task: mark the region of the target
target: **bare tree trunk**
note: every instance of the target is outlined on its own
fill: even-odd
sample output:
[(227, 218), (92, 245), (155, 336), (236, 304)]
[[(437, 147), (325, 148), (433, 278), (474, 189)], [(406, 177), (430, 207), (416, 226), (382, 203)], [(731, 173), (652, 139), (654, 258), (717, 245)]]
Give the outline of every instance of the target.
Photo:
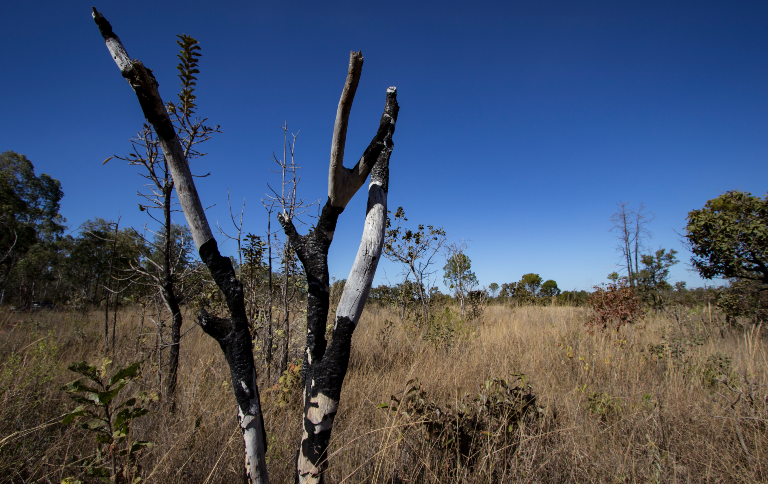
[(112, 352), (114, 357), (116, 342), (116, 320), (119, 302), (120, 286), (120, 281), (118, 278), (117, 283), (115, 290), (113, 309), (112, 334)]
[(269, 212), (267, 237), (268, 239), (268, 288), (269, 293), (268, 300), (267, 320), (268, 320), (266, 329), (267, 333), (264, 341), (265, 365), (267, 369), (267, 380), (271, 381), (272, 352), (273, 338), (273, 313), (272, 309), (273, 301), (273, 280), (272, 273), (273, 269), (272, 262), (271, 226), (271, 209)]
[[(119, 219), (115, 226), (115, 231), (112, 251), (110, 259), (109, 275), (107, 280), (107, 284), (105, 287), (105, 355), (108, 350), (109, 346), (109, 299), (111, 295), (110, 290), (116, 249), (119, 224)], [(113, 346), (114, 344), (114, 334), (113, 336)]]
[(157, 384), (160, 391), (162, 394), (162, 371), (163, 367), (162, 360), (162, 350), (164, 345), (162, 336), (163, 332), (163, 324), (162, 315), (157, 302), (157, 299), (154, 299), (155, 311), (155, 323), (157, 331), (156, 345), (157, 357)]
[(163, 191), (164, 232), (163, 237), (163, 257), (161, 295), (171, 317), (171, 343), (169, 355), (169, 368), (166, 383), (166, 400), (170, 405), (171, 411), (175, 411), (175, 393), (176, 389), (180, 349), (180, 331), (183, 321), (181, 310), (175, 292), (175, 288), (171, 265), (172, 239), (171, 206), (171, 199), (173, 187), (173, 183), (165, 183)]
[[(6, 284), (8, 280), (13, 267), (15, 263), (14, 259), (12, 258), (5, 272), (2, 282), (2, 284), (0, 284), (0, 287), (2, 290), (4, 296), (5, 288)], [(2, 301), (0, 301), (1, 305)]]
[(419, 293), (420, 300), (422, 308), (423, 324), (427, 324), (429, 321), (428, 309), (427, 302), (425, 297), (423, 279), (422, 281), (422, 276), (416, 269), (413, 263), (410, 263), (410, 268), (416, 279), (416, 283)]
[[(392, 141), (398, 110), (395, 88), (388, 88), (384, 112), (376, 135), (355, 167), (350, 170), (342, 165), (348, 118), (364, 60), (360, 52), (351, 52), (348, 76), (339, 104), (333, 138), (329, 171), (329, 195), (316, 226), (306, 235), (302, 236), (297, 233), (292, 221), (280, 213), (278, 219), (304, 267), (308, 283), (307, 314), (307, 337), (302, 374), (305, 387), (304, 398), (303, 436), (297, 459), (297, 481), (304, 483), (323, 482), (323, 473), (327, 466), (327, 449), (349, 360), (352, 334), (358, 322), (367, 298), (383, 245), (386, 216), (386, 196), (388, 189), (388, 164), (393, 146)], [(327, 256), (339, 216), (352, 196), (371, 172), (366, 220), (361, 245), (338, 307), (330, 347), (324, 337), (330, 299), (329, 275)]]
[(227, 319), (217, 318), (201, 308), (199, 322), (206, 333), (216, 339), (225, 355), (231, 371), (232, 385), (239, 409), (238, 416), (245, 446), (245, 479), (250, 483), (268, 483), (265, 455), (266, 441), (253, 358), (252, 343), (245, 309), (243, 287), (236, 275), (230, 260), (220, 255), (201, 203), (185, 156), (164, 104), (157, 90), (157, 83), (152, 75), (139, 61), (131, 60), (108, 21), (93, 8), (93, 17), (116, 64), (135, 92), (147, 120), (154, 128), (171, 171), (178, 197), (201, 258), (210, 271), (217, 285), (224, 294), (231, 317)]
[(288, 287), (290, 280), (290, 247), (288, 242), (286, 241), (283, 254), (284, 276), (283, 284), (281, 290), (282, 307), (283, 327), (284, 336), (282, 357), (279, 372), (278, 374), (281, 375), (288, 369), (288, 361), (290, 341), (290, 333), (288, 297)]

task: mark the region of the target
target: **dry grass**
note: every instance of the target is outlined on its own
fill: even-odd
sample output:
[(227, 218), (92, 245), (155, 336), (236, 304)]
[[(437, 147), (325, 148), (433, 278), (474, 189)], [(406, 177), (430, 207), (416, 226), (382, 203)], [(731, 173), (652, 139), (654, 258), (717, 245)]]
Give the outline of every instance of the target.
[[(768, 482), (768, 361), (765, 331), (713, 333), (706, 311), (680, 312), (680, 322), (668, 316), (651, 316), (631, 333), (591, 334), (585, 328), (586, 311), (576, 307), (496, 307), (487, 308), (481, 324), (466, 324), (456, 332), (452, 345), (436, 345), (421, 338), (414, 328), (405, 329), (388, 309), (368, 308), (354, 338), (352, 356), (331, 445), (328, 482)], [(57, 482), (83, 472), (78, 461), (96, 451), (91, 437), (75, 426), (64, 427), (56, 421), (73, 405), (59, 388), (76, 376), (65, 369), (71, 361), (103, 359), (101, 314), (41, 313), (24, 315), (0, 313), (0, 392), (0, 482)], [(145, 482), (180, 483), (234, 482), (240, 479), (242, 448), (226, 363), (216, 343), (196, 327), (184, 337), (176, 413), (159, 403), (135, 423), (137, 435), (156, 444), (139, 458)], [(482, 382), (494, 378), (513, 380), (522, 373), (537, 398), (536, 418), (525, 418), (516, 429), (512, 445), (505, 449), (488, 446), (472, 461), (446, 458), (438, 437), (429, 438), (419, 420), (376, 407), (404, 390), (406, 382), (417, 377), (429, 400), (444, 409), (453, 409), (467, 401), (465, 394), (476, 395)], [(282, 404), (266, 382), (260, 384), (269, 440), (268, 461), (272, 482), (292, 482), (291, 470), (300, 433), (300, 397), (295, 395)], [(126, 310), (119, 315), (116, 364), (144, 360), (143, 378), (131, 385), (157, 391), (151, 334), (137, 352), (138, 315)], [(731, 357), (727, 388), (707, 366), (708, 357), (719, 353)]]

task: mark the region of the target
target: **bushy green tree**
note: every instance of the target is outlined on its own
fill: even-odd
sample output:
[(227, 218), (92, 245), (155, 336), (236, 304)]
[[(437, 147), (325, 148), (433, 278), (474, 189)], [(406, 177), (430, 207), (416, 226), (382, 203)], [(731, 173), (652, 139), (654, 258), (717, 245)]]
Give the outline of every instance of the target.
[(556, 281), (551, 279), (542, 283), (539, 293), (540, 296), (545, 297), (554, 297), (558, 296), (561, 292), (557, 285)]
[(465, 247), (463, 244), (458, 246), (452, 246), (450, 258), (448, 258), (444, 267), (444, 282), (450, 289), (454, 291), (455, 297), (459, 299), (462, 319), (464, 317), (465, 311), (465, 301), (467, 294), (475, 288), (478, 284), (477, 277), (471, 269), (471, 259), (464, 253)]
[(703, 208), (689, 212), (687, 220), (686, 236), (693, 254), (692, 264), (702, 277), (708, 279), (719, 277), (753, 280), (763, 284), (768, 284), (768, 194), (763, 198), (753, 196), (747, 192), (733, 190), (707, 201)]
[(653, 254), (646, 254), (641, 256), (642, 268), (637, 275), (637, 288), (640, 295), (641, 295), (655, 307), (659, 307), (663, 306), (663, 293), (671, 291), (673, 287), (668, 281), (670, 268), (679, 262), (676, 257), (677, 251), (673, 249), (666, 251), (666, 249), (659, 249)]
[(65, 220), (59, 213), (60, 201), (63, 196), (60, 182), (46, 174), (35, 176), (33, 164), (23, 155), (10, 151), (0, 153), (0, 293), (4, 290), (14, 267), (34, 245), (41, 241), (52, 243), (63, 233)]
[(558, 297), (558, 304), (566, 305), (579, 306), (584, 306), (588, 304), (590, 297), (590, 293), (584, 290), (578, 291), (562, 291)]
[(419, 300), (421, 301), (422, 317), (424, 321), (429, 320), (429, 312), (428, 295), (425, 290), (427, 280), (432, 273), (431, 268), (437, 254), (446, 243), (447, 235), (443, 228), (430, 225), (419, 224), (415, 230), (405, 228), (404, 223), (408, 221), (405, 215), (403, 207), (398, 207), (393, 218), (388, 210), (386, 225), (386, 236), (383, 249), (383, 255), (392, 261), (401, 263), (406, 266), (405, 273), (406, 283), (411, 274), (415, 280), (415, 286), (419, 293)]
[(540, 287), (541, 287), (543, 280), (538, 274), (532, 273), (527, 274), (523, 275), (520, 282), (530, 294), (534, 297), (538, 295)]
[(72, 285), (70, 298), (93, 305), (101, 304), (110, 292), (106, 288), (111, 284), (110, 277), (115, 278), (123, 277), (133, 261), (140, 259), (141, 254), (146, 254), (150, 251), (133, 229), (119, 229), (115, 235), (115, 223), (101, 218), (96, 218), (85, 222), (80, 226), (79, 233), (72, 243), (68, 259), (65, 279)]

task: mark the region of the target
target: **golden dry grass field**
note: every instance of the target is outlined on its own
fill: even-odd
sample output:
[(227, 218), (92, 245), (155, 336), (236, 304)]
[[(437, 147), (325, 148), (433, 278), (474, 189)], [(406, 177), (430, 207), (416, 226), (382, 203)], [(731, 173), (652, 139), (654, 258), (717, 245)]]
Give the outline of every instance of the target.
[[(768, 349), (765, 329), (721, 330), (709, 309), (680, 309), (648, 316), (630, 332), (590, 332), (586, 326), (587, 308), (489, 306), (478, 322), (457, 324), (425, 340), (426, 329), (406, 326), (387, 308), (367, 307), (354, 338), (351, 360), (332, 437), (328, 483), (433, 482), (485, 483), (630, 482), (768, 482)], [(103, 313), (40, 312), (29, 314), (0, 313), (0, 483), (58, 483), (69, 477), (88, 483), (83, 463), (97, 452), (93, 436), (75, 425), (62, 426), (61, 417), (76, 406), (60, 388), (78, 377), (66, 368), (74, 360), (103, 361)], [(228, 369), (218, 345), (199, 329), (185, 323), (179, 379), (175, 413), (161, 401), (148, 404), (149, 414), (134, 421), (133, 437), (154, 443), (138, 455), (139, 473), (145, 483), (213, 483), (240, 482), (242, 447)], [(291, 372), (278, 384), (261, 381), (260, 386), (268, 438), (268, 465), (272, 482), (293, 482), (292, 470), (300, 435), (301, 410), (298, 372)], [(158, 393), (156, 354), (148, 324), (139, 336), (140, 313), (127, 308), (118, 314), (118, 338), (113, 366), (142, 361), (142, 376), (122, 391), (127, 395), (139, 389)]]

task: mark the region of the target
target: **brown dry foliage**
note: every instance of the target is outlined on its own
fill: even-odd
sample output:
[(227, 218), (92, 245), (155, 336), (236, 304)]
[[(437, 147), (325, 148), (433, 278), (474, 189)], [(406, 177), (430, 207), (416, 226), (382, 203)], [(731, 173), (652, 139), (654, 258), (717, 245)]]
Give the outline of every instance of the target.
[[(355, 335), (350, 365), (333, 434), (328, 482), (532, 482), (768, 482), (768, 354), (764, 331), (731, 332), (722, 337), (712, 329), (708, 312), (688, 311), (677, 320), (651, 313), (634, 328), (634, 344), (623, 332), (590, 334), (586, 329), (587, 309), (564, 307), (490, 307), (460, 340), (447, 347), (436, 346), (407, 331), (389, 309), (368, 308)], [(91, 437), (76, 427), (57, 424), (62, 414), (74, 406), (58, 388), (76, 377), (65, 368), (71, 361), (102, 359), (99, 314), (41, 312), (33, 314), (0, 313), (0, 482), (60, 482), (63, 477), (80, 475), (79, 460), (95, 451)], [(219, 483), (239, 481), (242, 462), (242, 445), (226, 363), (216, 343), (196, 327), (183, 338), (176, 413), (159, 403), (135, 423), (136, 437), (156, 444), (139, 458), (145, 483)], [(445, 459), (438, 442), (419, 421), (377, 406), (402, 393), (410, 379), (419, 378), (428, 409), (438, 407), (456, 413), (466, 394), (476, 395), (484, 382), (497, 378), (514, 382), (523, 373), (536, 402), (538, 417), (520, 421), (504, 439), (514, 445), (514, 452), (489, 445), (479, 446), (485, 453), (466, 458)], [(292, 482), (296, 447), (300, 438), (300, 395), (286, 394), (272, 382), (260, 382), (269, 443), (268, 464), (273, 483)], [(132, 385), (158, 391), (150, 348), (153, 336), (136, 352), (139, 315), (127, 309), (119, 314), (119, 341), (115, 361), (119, 364), (145, 359), (143, 378)], [(714, 354), (729, 356), (721, 366), (710, 366)], [(381, 331), (390, 343), (381, 345)]]
[(622, 282), (595, 286), (589, 302), (593, 311), (589, 318), (589, 324), (604, 330), (611, 326), (617, 331), (622, 325), (637, 323), (643, 316), (647, 308), (641, 304), (640, 298), (635, 295), (633, 289)]

